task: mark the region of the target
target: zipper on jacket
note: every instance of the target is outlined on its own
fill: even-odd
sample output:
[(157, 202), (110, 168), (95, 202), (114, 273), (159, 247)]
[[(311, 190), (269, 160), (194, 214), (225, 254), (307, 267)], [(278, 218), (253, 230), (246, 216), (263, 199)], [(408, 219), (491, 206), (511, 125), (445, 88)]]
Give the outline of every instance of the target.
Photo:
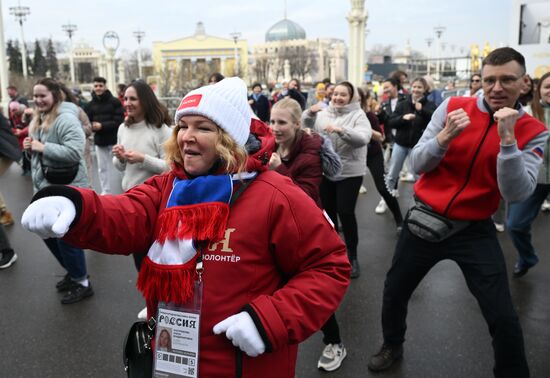
[(239, 348), (235, 348), (235, 367), (236, 365), (235, 373), (235, 377), (238, 378), (242, 378), (243, 374), (242, 367), (242, 353), (243, 353)]
[(482, 146), (486, 138), (491, 127), (494, 123), (494, 119), (490, 113), (490, 119), (489, 123), (481, 140), (475, 152), (470, 164), (464, 184), (461, 187), (455, 194), (449, 202), (443, 214), (446, 218), (451, 206), (458, 196), (466, 187), (469, 182), (473, 168)]

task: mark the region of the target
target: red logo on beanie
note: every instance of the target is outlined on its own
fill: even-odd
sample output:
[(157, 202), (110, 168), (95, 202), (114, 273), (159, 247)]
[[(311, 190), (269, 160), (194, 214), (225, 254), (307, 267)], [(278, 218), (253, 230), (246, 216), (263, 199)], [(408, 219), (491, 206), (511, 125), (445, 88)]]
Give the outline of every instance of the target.
[(202, 94), (191, 95), (193, 96), (184, 97), (182, 100), (178, 108), (178, 111), (184, 109), (198, 106), (201, 100), (202, 96)]

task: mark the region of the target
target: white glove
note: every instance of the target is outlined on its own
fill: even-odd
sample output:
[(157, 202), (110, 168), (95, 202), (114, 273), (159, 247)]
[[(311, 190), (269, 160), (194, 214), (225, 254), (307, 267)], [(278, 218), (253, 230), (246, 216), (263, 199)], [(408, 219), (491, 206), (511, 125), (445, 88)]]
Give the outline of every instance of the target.
[(233, 315), (220, 322), (213, 327), (213, 331), (216, 335), (225, 332), (227, 338), (232, 341), (234, 346), (238, 347), (250, 357), (255, 357), (265, 352), (265, 345), (251, 317), (248, 313), (243, 311), (235, 315)]
[(72, 201), (65, 197), (61, 196), (52, 196), (39, 199), (29, 205), (22, 215), (21, 223), (24, 228), (29, 231), (38, 234), (42, 239), (53, 238), (62, 238), (67, 232), (76, 215), (76, 209)]

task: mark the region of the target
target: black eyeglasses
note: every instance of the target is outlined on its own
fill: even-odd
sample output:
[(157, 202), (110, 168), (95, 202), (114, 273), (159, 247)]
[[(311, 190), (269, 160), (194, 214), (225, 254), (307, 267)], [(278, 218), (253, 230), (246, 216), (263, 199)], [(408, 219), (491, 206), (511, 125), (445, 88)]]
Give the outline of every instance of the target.
[(479, 82), (482, 80), (478, 79), (474, 79), (470, 80), (470, 82)]
[(510, 88), (514, 86), (516, 82), (522, 78), (523, 77), (518, 77), (506, 75), (498, 78), (492, 76), (484, 78), (483, 79), (483, 85), (486, 89), (490, 89), (491, 88), (495, 85), (498, 80), (503, 88)]

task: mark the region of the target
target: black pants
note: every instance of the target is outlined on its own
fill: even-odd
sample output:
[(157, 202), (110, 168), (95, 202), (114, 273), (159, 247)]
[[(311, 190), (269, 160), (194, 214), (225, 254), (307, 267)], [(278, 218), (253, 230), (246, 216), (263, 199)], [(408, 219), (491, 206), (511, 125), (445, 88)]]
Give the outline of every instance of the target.
[(382, 321), (384, 341), (389, 344), (399, 344), (404, 342), (408, 301), (416, 287), (432, 267), (441, 260), (449, 259), (455, 261), (462, 271), (469, 289), (478, 302), (491, 334), (495, 361), (494, 373), (496, 377), (529, 377), (529, 372), (525, 356), (522, 331), (510, 295), (504, 258), (496, 236), (492, 220), (474, 222), (471, 226), (440, 243), (430, 243), (413, 235), (406, 226), (406, 222), (395, 249), (395, 254), (385, 282), (382, 313)]
[(323, 342), (325, 345), (332, 344), (340, 344), (341, 340), (338, 323), (336, 319), (335, 314), (332, 314), (331, 316), (323, 326), (321, 329), (323, 333)]
[(401, 226), (403, 219), (399, 204), (396, 198), (389, 193), (385, 184), (384, 175), (384, 157), (382, 152), (367, 157), (367, 166), (369, 169), (377, 190), (384, 200), (392, 213), (397, 226)]
[(8, 239), (7, 235), (5, 232), (4, 227), (1, 223), (0, 226), (0, 252), (12, 250), (11, 246)]
[(323, 207), (335, 225), (337, 232), (339, 229), (338, 218), (342, 225), (342, 229), (349, 258), (352, 260), (357, 258), (358, 232), (358, 228), (355, 213), (355, 208), (363, 176), (347, 178), (343, 180), (334, 182), (323, 177), (320, 187), (320, 194)]

